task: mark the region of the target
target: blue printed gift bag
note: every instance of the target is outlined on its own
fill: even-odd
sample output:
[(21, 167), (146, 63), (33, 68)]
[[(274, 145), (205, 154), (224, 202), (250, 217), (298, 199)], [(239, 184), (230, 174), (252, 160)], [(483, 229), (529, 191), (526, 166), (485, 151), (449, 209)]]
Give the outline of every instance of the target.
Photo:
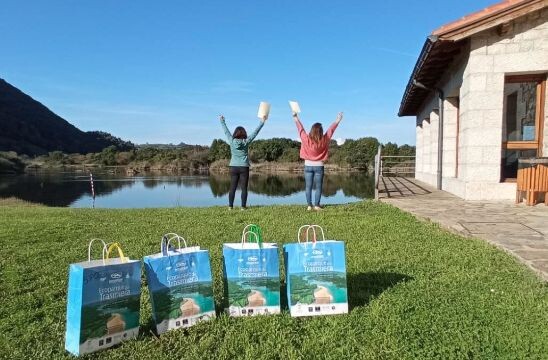
[[(230, 316), (250, 316), (262, 314), (271, 314), (280, 313), (280, 292), (278, 250), (276, 243), (263, 243), (259, 226), (253, 225), (245, 226), (240, 243), (224, 243), (223, 248), (223, 259), (225, 283), (225, 294), (228, 299), (228, 306), (227, 311)], [(255, 242), (246, 242), (248, 237)]]
[[(165, 234), (162, 239), (160, 253), (144, 257), (145, 270), (151, 299), (153, 318), (155, 322), (157, 333), (161, 334), (172, 329), (191, 326), (203, 320), (208, 320), (215, 317), (215, 307), (212, 284), (212, 277), (210, 265), (209, 252), (200, 248), (199, 246), (187, 247), (185, 239), (176, 234)], [(171, 240), (178, 240), (178, 248), (174, 250), (171, 246)], [(184, 248), (181, 247), (181, 239), (184, 244)]]
[[(286, 269), (286, 276), (288, 303), (292, 317), (340, 314), (348, 312), (347, 284), (346, 279), (345, 250), (344, 241), (325, 240), (323, 229), (317, 225), (304, 225), (298, 230), (298, 243), (289, 243), (284, 245), (284, 257)], [(322, 241), (316, 241), (316, 229), (321, 229)], [(306, 229), (306, 242), (301, 242), (301, 233), (302, 229)], [(309, 242), (309, 234), (311, 230), (314, 238)]]
[[(67, 317), (65, 349), (75, 355), (80, 355), (111, 347), (123, 341), (137, 337), (139, 330), (140, 290), (141, 264), (139, 260), (131, 260), (125, 257), (118, 243), (114, 243), (107, 247), (104, 241), (100, 240), (103, 246), (101, 260), (91, 260), (91, 248), (93, 240), (88, 245), (88, 261), (69, 265), (69, 274), (67, 304)], [(119, 258), (109, 258), (113, 250), (118, 250)]]

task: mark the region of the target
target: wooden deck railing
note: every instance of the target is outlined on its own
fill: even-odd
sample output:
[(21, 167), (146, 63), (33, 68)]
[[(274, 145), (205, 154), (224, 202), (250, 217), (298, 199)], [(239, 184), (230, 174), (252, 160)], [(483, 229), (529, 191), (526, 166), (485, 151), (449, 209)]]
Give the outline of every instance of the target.
[(382, 146), (379, 146), (375, 159), (375, 200), (379, 200), (379, 194), (381, 183), (381, 177), (386, 176), (413, 177), (415, 173), (415, 156), (389, 155), (382, 155)]

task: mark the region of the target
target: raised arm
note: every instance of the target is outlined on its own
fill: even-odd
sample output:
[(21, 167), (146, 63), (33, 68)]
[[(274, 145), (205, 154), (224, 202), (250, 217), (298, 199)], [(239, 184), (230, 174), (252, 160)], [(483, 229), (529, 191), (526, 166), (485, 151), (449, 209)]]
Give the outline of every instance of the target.
[(231, 143), (233, 139), (232, 135), (229, 130), (225, 122), (225, 119), (223, 115), (220, 115), (220, 121), (224, 131), (229, 143)]
[(326, 137), (329, 139), (331, 139), (337, 127), (342, 120), (343, 116), (343, 114), (344, 113), (340, 112), (337, 117), (335, 121), (333, 122), (329, 128), (326, 133)]
[(264, 125), (265, 122), (267, 118), (265, 116), (260, 122), (259, 126), (253, 131), (253, 133), (249, 136), (248, 137), (246, 141), (248, 144), (252, 142), (258, 134)]
[(297, 113), (293, 113), (293, 118), (296, 124), (298, 132), (299, 138), (300, 136), (301, 141), (305, 141), (307, 136), (306, 131), (305, 131), (303, 126), (302, 123), (301, 123)]

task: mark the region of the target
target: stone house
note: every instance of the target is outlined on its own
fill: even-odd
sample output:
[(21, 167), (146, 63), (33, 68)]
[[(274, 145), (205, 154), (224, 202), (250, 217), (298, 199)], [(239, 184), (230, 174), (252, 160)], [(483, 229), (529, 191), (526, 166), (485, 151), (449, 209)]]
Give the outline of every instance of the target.
[(402, 99), (398, 116), (416, 116), (416, 178), (465, 199), (474, 200), (515, 199), (517, 160), (521, 157), (535, 157), (548, 156), (548, 94), (546, 87), (548, 68), (548, 0), (506, 0), (438, 28), (427, 38), (414, 68)]

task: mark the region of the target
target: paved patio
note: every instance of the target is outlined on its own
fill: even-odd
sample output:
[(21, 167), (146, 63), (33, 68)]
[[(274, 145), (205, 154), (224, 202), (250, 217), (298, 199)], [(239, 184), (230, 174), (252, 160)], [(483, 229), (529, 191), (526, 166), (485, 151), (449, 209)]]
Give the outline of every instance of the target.
[(529, 207), (522, 204), (515, 204), (511, 201), (465, 201), (444, 191), (440, 191), (412, 178), (386, 178), (381, 178), (381, 190), (379, 196), (381, 201), (395, 206), (411, 213), (420, 218), (430, 220), (462, 235), (481, 238), (503, 249), (516, 257), (548, 281), (548, 206), (541, 204), (533, 207)]

